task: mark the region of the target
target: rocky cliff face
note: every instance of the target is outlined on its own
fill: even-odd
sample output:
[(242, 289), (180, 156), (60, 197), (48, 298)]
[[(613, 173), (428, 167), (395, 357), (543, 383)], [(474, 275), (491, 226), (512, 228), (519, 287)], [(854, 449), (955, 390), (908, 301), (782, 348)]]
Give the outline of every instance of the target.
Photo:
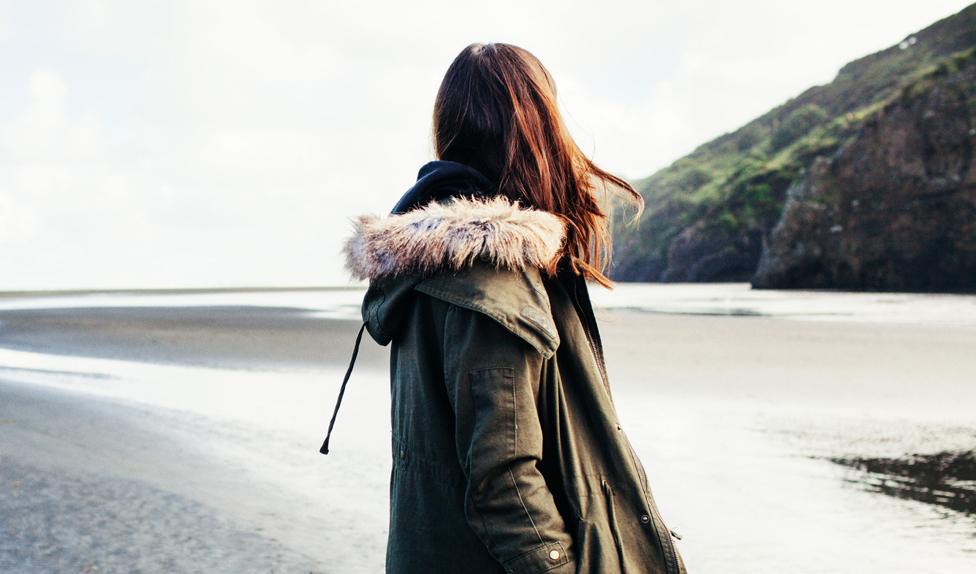
[(830, 288), (876, 290), (905, 290), (976, 291), (976, 52), (945, 63), (926, 78), (909, 87), (866, 122), (855, 137), (830, 157), (818, 157), (806, 174), (789, 187), (782, 217), (772, 232), (751, 283), (756, 288)]
[(646, 179), (634, 182), (647, 204), (639, 226), (626, 226), (625, 210), (616, 210), (612, 278), (619, 281), (750, 281), (756, 286), (864, 289), (975, 290), (967, 232), (972, 233), (971, 182), (973, 105), (973, 60), (976, 54), (976, 4), (909, 36), (897, 45), (846, 64), (831, 83), (811, 88), (738, 129), (713, 140)]

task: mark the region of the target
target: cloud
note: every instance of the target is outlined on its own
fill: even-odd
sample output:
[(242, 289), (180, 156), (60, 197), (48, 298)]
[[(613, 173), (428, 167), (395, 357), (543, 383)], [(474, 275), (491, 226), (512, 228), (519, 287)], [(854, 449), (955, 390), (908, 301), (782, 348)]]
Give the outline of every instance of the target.
[(534, 51), (557, 77), (560, 102), (574, 135), (601, 166), (629, 177), (643, 177), (708, 139), (735, 127), (814, 83), (826, 81), (846, 60), (896, 42), (909, 32), (964, 6), (963, 1), (839, 3), (715, 2), (499, 2), (490, 5), (449, 2), (324, 3), (191, 1), (149, 2), (97, 1), (0, 2), (0, 174), (0, 270), (0, 289), (261, 284), (340, 284), (348, 281), (338, 251), (355, 213), (387, 211), (432, 156), (429, 135), (432, 100), (445, 69), (460, 49), (472, 41), (510, 41)]

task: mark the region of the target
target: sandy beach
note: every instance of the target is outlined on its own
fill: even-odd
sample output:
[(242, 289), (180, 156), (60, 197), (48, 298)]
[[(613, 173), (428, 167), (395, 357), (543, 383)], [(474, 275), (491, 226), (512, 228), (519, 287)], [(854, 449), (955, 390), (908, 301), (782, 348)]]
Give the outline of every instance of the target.
[[(327, 457), (317, 453), (355, 337), (358, 291), (295, 296), (277, 295), (255, 303), (220, 294), (207, 301), (104, 298), (16, 305), (0, 299), (0, 572), (378, 572), (383, 570), (389, 471), (388, 351), (365, 337)], [(937, 304), (959, 306), (954, 321), (883, 322), (867, 311), (828, 321), (749, 313), (715, 313), (706, 305), (673, 306), (607, 305), (597, 308), (616, 405), (625, 428), (647, 469), (661, 510), (683, 539), (679, 542), (691, 570), (698, 572), (969, 572), (976, 566), (976, 509), (876, 489), (877, 475), (839, 462), (972, 450), (976, 440), (976, 318), (966, 319), (973, 299), (961, 298)]]

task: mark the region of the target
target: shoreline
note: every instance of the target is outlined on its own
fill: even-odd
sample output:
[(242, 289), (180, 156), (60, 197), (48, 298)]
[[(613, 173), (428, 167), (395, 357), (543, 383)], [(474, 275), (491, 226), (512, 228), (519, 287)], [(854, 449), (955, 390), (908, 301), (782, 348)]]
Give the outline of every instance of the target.
[[(276, 292), (296, 293), (305, 292), (324, 292), (367, 289), (367, 282), (357, 284), (327, 285), (268, 286), (254, 285), (230, 286), (144, 287), (123, 287), (103, 288), (89, 287), (54, 289), (18, 289), (0, 290), (0, 298), (83, 296), (92, 295), (177, 295)], [(956, 296), (969, 297), (976, 296), (976, 290), (945, 290), (923, 291), (862, 289), (856, 290), (837, 288), (778, 288), (752, 287), (749, 281), (673, 282), (638, 282), (617, 280), (614, 285), (621, 287), (640, 285), (664, 286), (682, 288), (702, 286), (748, 285), (750, 291), (759, 293), (768, 292), (777, 292), (799, 294), (906, 295), (933, 296)], [(590, 282), (591, 290), (596, 287), (596, 283)]]
[(7, 298), (39, 298), (73, 296), (106, 295), (179, 295), (213, 294), (260, 293), (270, 292), (277, 293), (328, 292), (366, 289), (361, 285), (335, 285), (333, 286), (250, 286), (226, 287), (185, 287), (163, 288), (86, 288), (18, 290), (0, 290), (0, 299)]

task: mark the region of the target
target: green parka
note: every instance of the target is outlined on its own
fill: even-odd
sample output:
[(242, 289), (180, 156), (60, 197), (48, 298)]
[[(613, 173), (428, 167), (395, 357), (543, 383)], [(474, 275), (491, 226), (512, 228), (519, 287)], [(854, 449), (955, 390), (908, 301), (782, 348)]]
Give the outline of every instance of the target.
[[(499, 197), (489, 198), (448, 197), (399, 215), (360, 217), (345, 247), (348, 268), (370, 282), (362, 307), (364, 327), (379, 345), (391, 344), (392, 458), (389, 534), (385, 567), (389, 573), (648, 573), (679, 574), (686, 571), (671, 532), (656, 507), (643, 467), (618, 421), (606, 373), (600, 337), (587, 292), (586, 281), (568, 271), (562, 249), (566, 228), (559, 217)], [(559, 273), (549, 277), (543, 269), (558, 259)]]

